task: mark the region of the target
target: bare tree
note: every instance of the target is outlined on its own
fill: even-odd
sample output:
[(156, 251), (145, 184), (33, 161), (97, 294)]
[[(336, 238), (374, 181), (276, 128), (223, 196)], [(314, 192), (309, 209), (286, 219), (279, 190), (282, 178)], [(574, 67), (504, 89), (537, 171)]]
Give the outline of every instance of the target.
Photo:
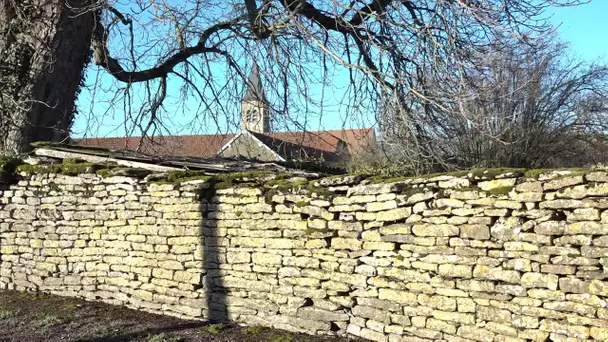
[(67, 137), (75, 112), (74, 104), (82, 78), (85, 65), (90, 58), (89, 50), (91, 33), (94, 23), (93, 12), (76, 17), (76, 12), (71, 8), (86, 5), (85, 0), (54, 0), (50, 1), (34, 0), (2, 0), (0, 4), (0, 155), (12, 155), (28, 149), (31, 142), (45, 140), (61, 140)]
[[(278, 121), (275, 125), (306, 128), (323, 113), (324, 100), (333, 93), (334, 77), (340, 70), (348, 70), (343, 99), (337, 99), (347, 114), (343, 122), (359, 119), (375, 112), (382, 96), (389, 96), (407, 111), (415, 111), (419, 107), (442, 103), (444, 98), (455, 98), (468, 88), (462, 85), (484, 60), (482, 52), (499, 40), (505, 45), (518, 44), (534, 45), (537, 37), (551, 30), (542, 13), (551, 5), (572, 5), (587, 2), (583, 0), (360, 0), (235, 0), (221, 1), (199, 0), (99, 0), (67, 7), (61, 0), (54, 0), (47, 5), (76, 12), (71, 18), (73, 26), (84, 36), (92, 33), (93, 62), (114, 78), (115, 83), (107, 88), (115, 93), (109, 108), (124, 117), (126, 133), (149, 135), (167, 133), (166, 126), (174, 112), (186, 111), (193, 115), (192, 125), (214, 122), (219, 126), (237, 126), (232, 122), (245, 79), (247, 67), (255, 60), (260, 66)], [(31, 93), (29, 99), (51, 103), (55, 100)], [(185, 108), (192, 97), (199, 104), (197, 108)], [(177, 98), (170, 98), (168, 90), (179, 88)], [(88, 22), (91, 15), (95, 17), (95, 26), (80, 25)], [(70, 58), (49, 58), (62, 63)], [(36, 8), (47, 8), (33, 0)], [(59, 130), (67, 130), (66, 119)], [(27, 145), (25, 139), (18, 150)], [(24, 124), (16, 120), (17, 128)], [(80, 67), (84, 63), (71, 63)]]
[(404, 165), (404, 170), (415, 173), (437, 170), (483, 167), (522, 167), (533, 168), (567, 166), (583, 166), (607, 160), (608, 124), (608, 67), (592, 63), (584, 63), (570, 57), (566, 48), (547, 39), (543, 43), (530, 47), (507, 48), (500, 46), (484, 54), (486, 62), (468, 75), (468, 87), (462, 93), (466, 96), (444, 100), (441, 104), (429, 103), (417, 110), (404, 110), (394, 103), (386, 102), (381, 117), (387, 154)]
[[(376, 111), (380, 94), (393, 94), (396, 101), (403, 101), (397, 94), (406, 94), (422, 101), (438, 102), (444, 98), (457, 96), (468, 74), (484, 61), (481, 52), (499, 40), (507, 44), (535, 44), (535, 37), (552, 29), (544, 20), (543, 11), (551, 5), (570, 5), (585, 2), (572, 0), (463, 1), (427, 0), (392, 1), (388, 0), (348, 1), (263, 0), (223, 1), (188, 0), (184, 1), (154, 0), (140, 0), (128, 2), (101, 2), (93, 9), (102, 11), (93, 39), (94, 62), (111, 74), (116, 80), (116, 98), (127, 102), (119, 110), (128, 109), (125, 119), (128, 126), (146, 135), (162, 133), (167, 117), (167, 86), (180, 87), (181, 101), (194, 96), (201, 106), (193, 111), (199, 123), (224, 121), (234, 118), (248, 67), (254, 60), (260, 65), (267, 89), (280, 125), (306, 127), (322, 113), (324, 96), (331, 96), (335, 70), (348, 70), (345, 98), (339, 100), (348, 113), (343, 122), (358, 119)], [(143, 106), (137, 106), (136, 94), (146, 94)], [(431, 88), (422, 86), (421, 78), (435, 85)], [(323, 88), (314, 92), (313, 86)]]

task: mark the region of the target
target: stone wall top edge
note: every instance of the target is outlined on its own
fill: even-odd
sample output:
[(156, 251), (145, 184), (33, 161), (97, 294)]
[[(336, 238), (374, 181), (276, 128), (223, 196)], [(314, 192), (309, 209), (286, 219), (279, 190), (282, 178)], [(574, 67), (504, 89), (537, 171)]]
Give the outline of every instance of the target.
[[(165, 173), (151, 172), (144, 174), (132, 174), (128, 173), (114, 175), (94, 169), (88, 170), (88, 165), (79, 168), (71, 169), (66, 173), (58, 173), (56, 169), (49, 169), (47, 165), (37, 165), (23, 168), (17, 167), (15, 173), (23, 179), (28, 179), (40, 178), (59, 179), (67, 177), (77, 177), (90, 180), (97, 179), (103, 183), (136, 183), (171, 184), (183, 186), (199, 186), (205, 183), (222, 184), (221, 188), (239, 187), (243, 186), (277, 188), (285, 190), (301, 187), (316, 188), (328, 188), (334, 192), (346, 191), (351, 195), (366, 191), (395, 192), (401, 187), (414, 188), (431, 184), (435, 187), (448, 189), (457, 188), (477, 187), (485, 182), (503, 179), (515, 179), (517, 184), (532, 181), (538, 181), (542, 183), (555, 183), (559, 179), (573, 177), (579, 177), (584, 182), (608, 182), (607, 170), (588, 168), (556, 169), (538, 169), (534, 170), (501, 168), (497, 169), (477, 169), (462, 171), (403, 177), (383, 177), (371, 175), (361, 175), (349, 174), (324, 177), (305, 177), (295, 174), (266, 171), (259, 171), (232, 173), (217, 175), (206, 175), (201, 172), (185, 171), (178, 171), (169, 176)], [(5, 178), (0, 179), (0, 183), (9, 183)], [(43, 171), (36, 174), (36, 170)]]

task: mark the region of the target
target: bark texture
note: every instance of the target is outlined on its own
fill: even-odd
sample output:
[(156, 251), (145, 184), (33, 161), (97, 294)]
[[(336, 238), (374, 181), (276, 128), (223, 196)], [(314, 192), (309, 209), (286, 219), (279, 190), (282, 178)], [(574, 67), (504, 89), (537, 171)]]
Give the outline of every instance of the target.
[(94, 13), (90, 11), (80, 11), (89, 1), (76, 0), (0, 0), (0, 155), (15, 155), (29, 150), (33, 141), (60, 141), (68, 137), (75, 110), (75, 100), (82, 82), (84, 69), (90, 58), (89, 48), (94, 22)]

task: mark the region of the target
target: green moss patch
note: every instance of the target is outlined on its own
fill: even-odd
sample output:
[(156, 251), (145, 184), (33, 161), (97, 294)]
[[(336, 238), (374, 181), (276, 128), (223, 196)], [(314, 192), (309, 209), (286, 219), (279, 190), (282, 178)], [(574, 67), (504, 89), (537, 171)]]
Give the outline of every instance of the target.
[(596, 171), (596, 170), (584, 168), (560, 168), (556, 169), (535, 169), (527, 170), (524, 174), (524, 178), (539, 179), (540, 175), (549, 174), (553, 172), (562, 172), (567, 171), (570, 173), (564, 174), (559, 174), (552, 178), (553, 179), (583, 175)]
[(489, 194), (494, 195), (506, 195), (515, 187), (511, 186), (503, 186), (505, 187), (501, 187), (493, 188), (487, 191)]
[(110, 167), (108, 168), (104, 168), (96, 171), (95, 173), (105, 178), (109, 177), (116, 176), (132, 177), (142, 179), (147, 176), (153, 173), (152, 171), (144, 169), (139, 168), (119, 167)]
[(81, 160), (71, 159), (65, 159), (62, 163), (56, 164), (28, 165), (24, 164), (17, 167), (17, 171), (32, 174), (47, 174), (51, 173), (72, 176), (76, 176), (81, 174), (94, 173), (99, 170), (110, 167), (109, 165), (105, 165), (85, 162)]
[(169, 171), (166, 176), (156, 180), (150, 183), (157, 184), (174, 184), (181, 183), (189, 181), (198, 180), (202, 180), (207, 181), (211, 179), (211, 176), (201, 171), (187, 170), (177, 170), (173, 171)]
[(271, 328), (260, 326), (250, 326), (245, 330), (245, 334), (249, 335), (253, 337), (257, 337), (271, 330), (269, 329)]
[(515, 174), (516, 176), (520, 176), (525, 173), (526, 169), (522, 168), (492, 168), (490, 169), (474, 169), (470, 171), (472, 179), (479, 179), (490, 180), (494, 179), (499, 176), (509, 173)]
[(411, 187), (405, 187), (401, 190), (401, 194), (406, 195), (404, 196), (410, 197), (416, 194), (423, 193), (430, 190), (426, 187), (413, 187), (409, 186)]
[(299, 202), (295, 202), (294, 205), (299, 208), (305, 207), (305, 206), (309, 205), (309, 202), (307, 201), (297, 201)]
[(407, 176), (387, 178), (379, 176), (378, 177), (374, 177), (370, 178), (370, 180), (372, 184), (391, 183), (403, 182), (404, 181), (416, 178), (416, 177)]
[(216, 335), (220, 334), (225, 331), (228, 327), (224, 324), (220, 323), (218, 324), (214, 324), (210, 325), (205, 329), (208, 333)]

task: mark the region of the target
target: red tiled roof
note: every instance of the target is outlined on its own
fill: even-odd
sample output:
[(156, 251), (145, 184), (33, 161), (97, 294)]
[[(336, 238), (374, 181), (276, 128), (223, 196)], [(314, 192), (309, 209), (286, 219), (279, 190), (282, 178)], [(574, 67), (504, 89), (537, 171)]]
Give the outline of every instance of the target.
[(374, 129), (370, 128), (365, 129), (331, 130), (327, 131), (299, 132), (270, 132), (265, 134), (271, 137), (308, 147), (330, 152), (338, 152), (340, 141), (343, 141), (351, 154), (358, 152), (368, 140), (375, 141)]
[[(189, 135), (156, 137), (143, 140), (139, 152), (151, 155), (180, 156), (186, 156), (208, 158), (215, 156), (219, 149), (231, 140), (235, 136), (232, 134), (219, 134), (215, 135)], [(265, 133), (266, 136), (311, 148), (329, 152), (339, 152), (341, 140), (352, 154), (358, 152), (367, 141), (375, 141), (374, 128), (364, 129), (338, 130), (307, 132), (273, 132)], [(141, 137), (119, 137), (115, 138), (87, 138), (75, 139), (75, 143), (83, 146), (96, 147), (114, 150), (137, 150), (140, 143)]]

